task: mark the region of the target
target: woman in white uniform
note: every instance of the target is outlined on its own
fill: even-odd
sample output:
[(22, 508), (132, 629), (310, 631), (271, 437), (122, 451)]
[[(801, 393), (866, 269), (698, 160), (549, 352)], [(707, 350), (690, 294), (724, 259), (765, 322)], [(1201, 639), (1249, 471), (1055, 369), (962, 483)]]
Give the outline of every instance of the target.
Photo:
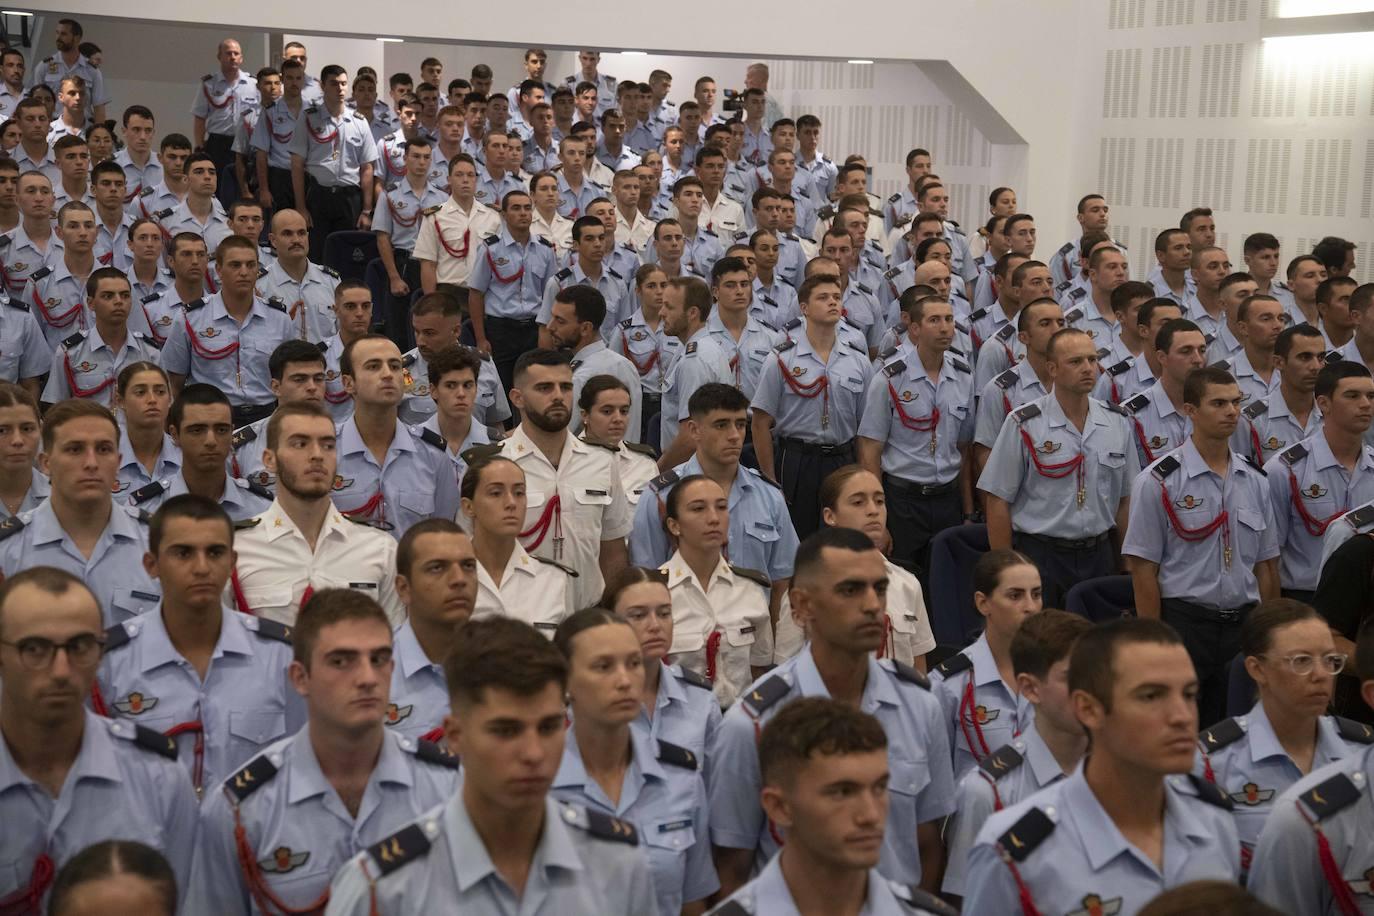
[(609, 375), (597, 375), (588, 380), (580, 393), (579, 404), (583, 429), (582, 439), (614, 447), (618, 450), (617, 465), (626, 495), (631, 507), (636, 507), (647, 483), (659, 474), (655, 451), (651, 446), (624, 442), (630, 415), (631, 394), (621, 381)]

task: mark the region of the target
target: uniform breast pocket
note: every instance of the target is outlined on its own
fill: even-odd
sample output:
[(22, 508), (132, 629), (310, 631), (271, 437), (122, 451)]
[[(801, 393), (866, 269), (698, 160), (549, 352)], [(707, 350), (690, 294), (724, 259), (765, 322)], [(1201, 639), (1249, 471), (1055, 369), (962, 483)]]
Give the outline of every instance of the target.
[(538, 508), (542, 509), (548, 498), (548, 493), (543, 490), (532, 487), (527, 489), (526, 495), (527, 511)]
[(576, 503), (576, 510), (579, 516), (590, 518), (595, 518), (600, 516), (611, 502), (610, 490), (605, 487), (577, 487), (573, 492)]
[(237, 741), (258, 747), (268, 744), (286, 734), (285, 711), (259, 710), (231, 710), (229, 717), (229, 732)]
[(776, 526), (770, 523), (762, 522), (756, 522), (747, 526), (746, 531), (749, 537), (767, 545), (779, 540), (780, 534)]
[(404, 490), (397, 493), (397, 501), (404, 512), (416, 518), (423, 519), (431, 517), (434, 511), (435, 496), (432, 491), (410, 490)]
[(143, 590), (126, 588), (114, 588), (111, 599), (114, 621), (119, 622), (155, 608), (161, 600), (159, 594)]
[(766, 349), (752, 349), (748, 351), (748, 358), (751, 364), (760, 365), (766, 360), (770, 350)]
[(243, 587), (243, 595), (249, 606), (248, 612), (257, 614), (267, 610), (281, 610), (290, 608), (294, 600), (293, 587), (289, 584), (266, 585), (253, 588)]
[(887, 831), (889, 835), (914, 839), (918, 822), (918, 795), (931, 782), (928, 761), (911, 759), (889, 753), (889, 820)]
[(1240, 556), (1246, 565), (1252, 565), (1257, 562), (1264, 525), (1264, 519), (1261, 513), (1246, 509), (1236, 511), (1237, 524), (1235, 533), (1237, 537)]
[(663, 889), (682, 887), (687, 852), (696, 841), (693, 819), (690, 812), (683, 812), (674, 816), (651, 822), (640, 832), (648, 849), (655, 887)]

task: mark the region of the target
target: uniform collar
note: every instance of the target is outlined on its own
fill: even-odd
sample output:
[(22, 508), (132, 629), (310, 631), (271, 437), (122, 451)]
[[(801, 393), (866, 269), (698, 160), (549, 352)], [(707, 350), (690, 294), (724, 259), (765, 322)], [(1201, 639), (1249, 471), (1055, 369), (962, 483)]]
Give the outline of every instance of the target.
[[(1072, 428), (1057, 398), (1052, 391), (1040, 400), (1042, 407), (1042, 414), (1051, 428), (1067, 427)], [(1109, 425), (1106, 416), (1107, 408), (1099, 402), (1090, 398), (1087, 417), (1081, 436), (1086, 438), (1091, 427)]]
[[(871, 653), (867, 659), (868, 671), (860, 707), (862, 711), (872, 714), (880, 705), (901, 706), (902, 702), (897, 690)], [(809, 641), (799, 655), (794, 669), (795, 685), (803, 696), (829, 698), (830, 694), (815, 664)]]
[[(223, 300), (221, 293), (214, 293), (206, 299), (206, 308), (209, 320), (213, 322), (224, 319), (238, 323), (228, 312)], [(251, 306), (243, 326), (245, 326), (255, 318), (267, 318), (266, 303), (255, 294)]]
[[(1267, 411), (1270, 417), (1274, 419), (1284, 418), (1291, 419), (1296, 425), (1296, 420), (1280, 389), (1275, 388), (1265, 402), (1269, 405)], [(1308, 422), (1320, 421), (1322, 417), (1320, 409), (1314, 399)]]
[(85, 339), (88, 347), (88, 351), (93, 353), (102, 349), (111, 353), (116, 361), (122, 354), (136, 349), (134, 332), (126, 326), (125, 341), (121, 349), (117, 353), (101, 336), (97, 328), (93, 324)]
[[(460, 893), (467, 893), (470, 889), (490, 876), (500, 877), (485, 844), (478, 834), (465, 808), (461, 786), (442, 810), (443, 832), (447, 839), (450, 860)], [(564, 820), (565, 807), (548, 795), (545, 800), (543, 827), (531, 864), (530, 880), (547, 885), (550, 881), (550, 872), (558, 870), (579, 872), (584, 869), (569, 828)], [(536, 878), (535, 871), (542, 873)]]
[[(659, 687), (655, 700), (655, 720), (657, 720), (663, 709), (671, 704), (686, 705), (687, 699), (685, 688), (679, 681), (677, 673), (682, 670), (680, 665), (669, 665), (660, 663), (662, 668), (659, 681)], [(650, 724), (647, 718), (642, 712), (640, 717), (645, 723)]]
[(1037, 389), (1048, 395), (1049, 392), (1040, 381), (1028, 359), (1023, 359), (1016, 366), (1017, 371), (1020, 381), (1023, 386)]
[[(630, 762), (624, 777), (624, 787), (629, 792), (622, 792), (620, 807), (626, 807), (633, 802), (628, 796), (638, 796), (646, 778), (664, 782), (666, 778), (653, 749), (653, 740), (645, 730), (631, 728), (630, 732), (632, 752)], [(604, 792), (599, 785), (587, 775), (576, 739), (570, 728), (560, 766), (552, 785), (554, 789), (569, 788), (580, 790), (587, 797), (604, 796)]]
[[(1311, 437), (1309, 447), (1314, 465), (1319, 470), (1324, 470), (1335, 467), (1343, 467), (1332, 452), (1326, 435), (1319, 434)], [(1357, 468), (1364, 470), (1374, 469), (1374, 456), (1362, 443)]]
[(586, 363), (589, 358), (599, 352), (607, 350), (605, 342), (598, 336), (594, 341), (584, 347), (575, 354), (574, 359), (580, 364)]
[[(62, 527), (55, 514), (52, 501), (48, 500), (35, 510), (28, 527), (33, 531), (32, 542), (35, 546), (69, 540), (69, 536)], [(125, 507), (112, 502), (110, 518), (99, 540), (103, 541), (107, 536), (119, 539), (136, 541), (139, 537), (137, 523)]]
[[(514, 456), (517, 461), (526, 454), (533, 454), (543, 461), (548, 462), (542, 451), (538, 448), (524, 431), (524, 424), (520, 423), (502, 443), (512, 443), (514, 450)], [(558, 468), (561, 471), (567, 467), (566, 459), (573, 453), (583, 453), (592, 448), (570, 433), (566, 436), (563, 449), (560, 455)], [(510, 456), (508, 449), (505, 453)]]
[[(341, 457), (365, 452), (368, 448), (361, 438), (356, 423), (356, 414), (347, 420), (341, 428), (338, 451)], [(392, 452), (411, 452), (416, 451), (415, 443), (407, 427), (397, 418), (395, 434), (388, 450), (388, 458)]]
[(1167, 417), (1173, 415), (1181, 415), (1164, 389), (1162, 381), (1156, 381), (1148, 392), (1149, 397), (1161, 417)]
[(1039, 786), (1047, 786), (1063, 778), (1064, 773), (1033, 720), (1031, 725), (1023, 731), (1021, 738), (1024, 743), (1024, 756)]
[(402, 674), (407, 680), (422, 670), (432, 670), (442, 676), (442, 666), (430, 660), (421, 646), (409, 618), (395, 631), (394, 638), (395, 653)]
[[(158, 457), (156, 472), (152, 476), (160, 478), (163, 465), (169, 465), (179, 469), (181, 459), (179, 448), (172, 440), (169, 434), (164, 433), (162, 447)], [(120, 470), (137, 464), (137, 459), (134, 455), (127, 431), (127, 421), (120, 423)]]
[[(287, 274), (279, 259), (275, 259), (268, 267), (267, 280), (275, 285), (288, 284), (296, 284), (296, 280)], [(323, 272), (319, 266), (307, 260), (307, 269), (300, 282), (301, 287), (312, 283), (324, 283)]]
[[(144, 628), (141, 644), (142, 672), (148, 672), (164, 665), (183, 661), (184, 657), (174, 646), (167, 632), (161, 604), (157, 610), (141, 615), (136, 619)], [(253, 654), (253, 649), (244, 625), (235, 612), (221, 608), (221, 630), (211, 657), (217, 659), (226, 654), (249, 656)]]
[(973, 662), (973, 676), (975, 685), (980, 686), (991, 684), (1004, 684), (1001, 675), (988, 643), (986, 633), (984, 633), (962, 653)]
[[(305, 800), (323, 795), (327, 796), (334, 793), (332, 785), (323, 774), (310, 741), (310, 728), (301, 728), (291, 739), (285, 754), (292, 771), (288, 791), (287, 803), (293, 805)], [(368, 785), (388, 783), (412, 786), (414, 780), (398, 738), (387, 732), (383, 732), (380, 754), (368, 780)]]
[[(1174, 453), (1182, 464), (1186, 477), (1191, 479), (1204, 475), (1213, 473), (1210, 467), (1198, 451), (1192, 437), (1188, 436), (1181, 447), (1177, 449)], [(1251, 473), (1250, 467), (1245, 460), (1233, 452), (1231, 456), (1231, 472), (1238, 472), (1243, 475)]]
[[(799, 916), (800, 912), (792, 896), (781, 870), (780, 857), (775, 855), (754, 880), (750, 886), (754, 903), (768, 906), (771, 916)], [(869, 880), (870, 887), (874, 884), (876, 871), (871, 870)], [(863, 912), (869, 912), (866, 900)]]
[[(751, 491), (755, 488), (753, 481), (743, 465), (738, 465), (736, 474), (728, 495), (729, 507), (732, 511), (739, 500), (743, 498), (743, 491)], [(678, 475), (679, 479), (691, 475), (704, 473), (698, 456), (694, 453), (688, 461), (674, 468), (674, 472)]]
[[(1059, 798), (1060, 816), (1071, 818), (1077, 823), (1080, 835), (1093, 838), (1085, 847), (1089, 867), (1098, 872), (1124, 852), (1130, 852), (1139, 857), (1108, 814), (1087, 782), (1085, 774), (1086, 758), (1063, 783)], [(1165, 777), (1164, 845), (1179, 840), (1179, 834), (1192, 840), (1205, 841), (1215, 838), (1213, 834), (1192, 810), (1196, 805), (1196, 799), (1182, 797), (1174, 788), (1173, 781), (1183, 777)]]
[[(122, 783), (121, 770), (109, 730), (116, 728), (132, 728), (132, 724), (98, 717), (88, 710), (83, 710), (84, 722), (82, 742), (64, 785), (74, 787), (80, 780), (89, 779)], [(5, 740), (0, 736), (0, 794), (15, 786), (38, 785), (18, 767)]]
[[(295, 523), (285, 511), (278, 500), (274, 499), (268, 508), (258, 516), (261, 520), (258, 527), (269, 542), (273, 542), (283, 537), (294, 535), (303, 542), (305, 540)], [(325, 517), (319, 536), (320, 541), (336, 534), (341, 537), (346, 536), (348, 524), (336, 508), (331, 506)]]
[[(189, 209), (189, 197), (181, 200), (172, 214), (168, 217), (168, 221), (172, 223), (178, 222), (182, 219), (197, 221)], [(208, 223), (222, 222), (227, 224), (227, 216), (221, 203), (217, 198), (212, 198), (212, 210)]]
[[(687, 580), (696, 580), (695, 574), (682, 556), (681, 551), (677, 549), (662, 568), (667, 571), (669, 580), (668, 585), (671, 590)], [(703, 592), (709, 592), (711, 585), (718, 579), (723, 581), (729, 586), (733, 587), (736, 577), (730, 565), (722, 556), (712, 573), (708, 583), (697, 583)]]

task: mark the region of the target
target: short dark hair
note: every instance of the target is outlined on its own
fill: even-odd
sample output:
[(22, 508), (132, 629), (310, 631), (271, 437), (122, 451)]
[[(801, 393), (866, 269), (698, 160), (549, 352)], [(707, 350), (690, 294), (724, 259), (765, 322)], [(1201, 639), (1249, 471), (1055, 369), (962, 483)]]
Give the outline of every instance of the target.
[(802, 303), (809, 303), (812, 295), (817, 288), (823, 285), (839, 287), (841, 285), (837, 277), (827, 274), (818, 274), (805, 279), (798, 289), (798, 300)]
[(547, 367), (570, 366), (571, 360), (571, 355), (565, 351), (543, 348), (536, 348), (522, 353), (518, 358), (514, 366), (512, 378), (518, 381), (526, 373), (531, 366), (543, 366)]
[(725, 256), (718, 259), (711, 269), (711, 277), (712, 285), (717, 285), (722, 277), (728, 273), (742, 272), (747, 273), (749, 269), (743, 259), (738, 257)]
[(674, 288), (680, 289), (683, 293), (685, 309), (697, 309), (701, 323), (705, 323), (709, 318), (713, 304), (710, 289), (704, 281), (697, 277), (684, 276), (670, 278), (669, 285)]
[(427, 363), (427, 378), (432, 388), (437, 387), (445, 375), (459, 371), (471, 371), (475, 383), (480, 376), (482, 362), (480, 357), (471, 349), (461, 346), (453, 346), (437, 352)]
[(179, 429), (183, 421), (185, 409), (189, 405), (206, 406), (221, 405), (232, 411), (232, 405), (226, 394), (219, 387), (206, 383), (191, 383), (185, 385), (178, 396), (172, 402), (168, 416), (168, 428)]
[(1353, 287), (1358, 285), (1354, 278), (1346, 276), (1344, 277), (1330, 277), (1320, 282), (1314, 295), (1316, 303), (1329, 305), (1336, 294), (1336, 288), (1340, 286), (1349, 285)]
[[(156, 372), (161, 375), (164, 383), (170, 387), (170, 381), (166, 370), (155, 363), (144, 360), (127, 363), (121, 370), (116, 379), (116, 391), (121, 397), (125, 394), (130, 383), (137, 374), (144, 372)], [(0, 402), (0, 406), (14, 406), (12, 405), (4, 405)]]
[(1315, 338), (1324, 340), (1322, 333), (1317, 329), (1305, 322), (1300, 322), (1282, 330), (1276, 341), (1274, 351), (1277, 356), (1284, 359), (1288, 357), (1292, 350), (1295, 338), (1299, 336)]
[(789, 784), (797, 771), (815, 756), (837, 756), (886, 751), (888, 744), (886, 733), (879, 721), (871, 715), (829, 697), (802, 697), (788, 703), (763, 727), (758, 746), (760, 774), (765, 785)]
[(715, 411), (743, 412), (749, 410), (750, 404), (749, 399), (735, 386), (723, 383), (711, 382), (699, 386), (688, 398), (688, 416), (694, 420), (700, 420)]
[(622, 391), (629, 395), (633, 395), (629, 388), (624, 382), (612, 375), (602, 374), (591, 377), (587, 380), (579, 394), (578, 405), (579, 409), (590, 412), (595, 406), (599, 395), (607, 391)]
[(53, 916), (63, 916), (76, 889), (86, 883), (118, 875), (132, 875), (152, 886), (158, 898), (158, 911), (145, 912), (143, 916), (176, 916), (178, 889), (176, 876), (166, 858), (157, 850), (138, 841), (113, 839), (87, 846), (62, 865), (53, 882), (47, 912)]
[(1368, 378), (1372, 375), (1363, 364), (1352, 360), (1339, 359), (1324, 365), (1318, 373), (1314, 393), (1318, 397), (1330, 397), (1334, 396), (1341, 380), (1349, 378)]
[(1162, 308), (1169, 308), (1182, 310), (1181, 306), (1174, 300), (1162, 297), (1156, 297), (1145, 303), (1138, 309), (1137, 320), (1137, 326), (1147, 326), (1152, 322), (1155, 311)]
[(1285, 274), (1291, 281), (1301, 264), (1309, 261), (1316, 263), (1320, 266), (1324, 266), (1320, 260), (1311, 254), (1301, 254), (1291, 259), (1286, 268)]
[(356, 347), (366, 342), (381, 341), (392, 343), (391, 338), (379, 333), (366, 333), (347, 344), (342, 351), (339, 362), (341, 375), (354, 377), (353, 355), (356, 351)]
[(550, 684), (556, 684), (562, 692), (566, 687), (568, 670), (566, 660), (554, 645), (529, 624), (504, 616), (467, 620), (456, 628), (451, 649), (443, 664), (451, 703), (455, 706), (482, 702), (486, 688), (499, 688), (523, 697), (532, 697)]
[(1018, 627), (1009, 648), (1014, 674), (1026, 674), (1043, 680), (1055, 664), (1068, 657), (1077, 639), (1093, 625), (1086, 618), (1059, 609), (1047, 608), (1026, 618)]
[(1247, 297), (1240, 302), (1237, 307), (1237, 320), (1244, 321), (1248, 319), (1250, 310), (1256, 302), (1266, 301), (1273, 302), (1277, 304), (1278, 300), (1272, 295), (1256, 293)]
[(270, 416), (265, 428), (265, 448), (275, 451), (278, 447), (281, 435), (281, 429), (286, 419), (293, 417), (304, 417), (324, 420), (332, 422), (332, 417), (328, 410), (321, 404), (309, 402), (298, 402), (279, 405)]
[(219, 503), (206, 497), (188, 493), (183, 493), (168, 498), (153, 514), (148, 525), (148, 536), (149, 552), (156, 556), (159, 551), (168, 521), (175, 518), (184, 518), (196, 521), (219, 521), (224, 524), (228, 533), (229, 544), (233, 541), (234, 523), (228, 514)]
[(1138, 299), (1149, 299), (1155, 296), (1154, 288), (1147, 282), (1128, 280), (1113, 290), (1110, 299), (1111, 308), (1117, 313), (1124, 315), (1129, 308), (1130, 303)]
[(580, 284), (575, 284), (558, 290), (554, 296), (554, 301), (573, 306), (575, 317), (579, 325), (585, 322), (590, 323), (597, 331), (605, 321), (607, 313), (607, 304), (604, 295), (596, 288)]
[(605, 225), (600, 218), (589, 216), (582, 216), (573, 222), (571, 229), (572, 240), (576, 243), (580, 242), (584, 231), (588, 229), (603, 229)]
[[(435, 292), (422, 295), (416, 300), (411, 309), (411, 317), (435, 314), (450, 318), (460, 316), (463, 311), (463, 303), (458, 296), (437, 288)], [(465, 293), (467, 288), (457, 287)]]
[(1325, 620), (1311, 605), (1290, 598), (1275, 598), (1261, 602), (1245, 616), (1241, 623), (1240, 634), (1240, 645), (1242, 656), (1262, 656), (1272, 647), (1273, 634), (1282, 627), (1307, 620)]
[(121, 281), (132, 289), (128, 276), (125, 272), (113, 267), (99, 267), (93, 271), (88, 278), (86, 285), (86, 290), (88, 302), (95, 296), (101, 281), (110, 280)]
[(409, 577), (415, 558), (415, 545), (419, 538), (431, 534), (468, 534), (453, 521), (446, 518), (427, 518), (408, 528), (398, 544), (395, 561), (396, 573)]
[(272, 380), (281, 381), (287, 365), (291, 363), (318, 363), (323, 366), (327, 366), (324, 354), (317, 345), (300, 339), (292, 339), (283, 342), (276, 347), (269, 357), (269, 375)]
[(1312, 251), (1312, 255), (1322, 262), (1329, 271), (1343, 268), (1347, 253), (1356, 250), (1356, 244), (1342, 238), (1334, 236), (1326, 236), (1315, 244)]
[(928, 150), (921, 148), (915, 148), (908, 151), (905, 158), (905, 167), (909, 168), (917, 157), (924, 156), (928, 158), (932, 158)]
[(1209, 386), (1237, 385), (1235, 378), (1228, 370), (1218, 365), (1212, 365), (1191, 370), (1185, 378), (1183, 389), (1183, 402), (1199, 408)]
[(385, 612), (379, 603), (369, 596), (351, 588), (326, 588), (314, 592), (301, 607), (291, 633), (294, 660), (309, 668), (312, 654), (320, 634), (326, 627), (347, 621), (376, 621), (390, 633), (391, 627)]
[(1157, 333), (1155, 339), (1152, 344), (1156, 350), (1166, 352), (1170, 350), (1175, 336), (1182, 333), (1192, 332), (1203, 333), (1197, 324), (1186, 318), (1171, 319), (1163, 325)]
[(1243, 243), (1243, 253), (1249, 255), (1265, 250), (1277, 250), (1281, 247), (1277, 238), (1269, 232), (1259, 232), (1247, 236)]
[(1170, 228), (1164, 230), (1157, 234), (1154, 244), (1154, 249), (1156, 253), (1162, 253), (1168, 250), (1171, 237), (1180, 234), (1187, 234), (1184, 230), (1175, 228)]
[(799, 546), (794, 561), (794, 581), (801, 581), (818, 573), (822, 566), (824, 548), (830, 548), (859, 553), (864, 553), (877, 549), (869, 535), (853, 529), (840, 527), (824, 527), (807, 537)]
[(1026, 554), (1010, 549), (993, 549), (984, 553), (975, 564), (972, 577), (974, 591), (986, 595), (992, 595), (1000, 585), (1001, 576), (1007, 569), (1018, 566), (1037, 566)]
[(573, 656), (573, 640), (582, 632), (605, 625), (630, 626), (629, 622), (624, 618), (603, 607), (591, 606), (577, 611), (562, 620), (556, 628), (552, 642), (570, 666)]
[(1116, 674), (1113, 663), (1124, 647), (1139, 644), (1152, 644), (1170, 646), (1183, 646), (1183, 641), (1173, 628), (1157, 619), (1132, 617), (1113, 620), (1096, 626), (1085, 632), (1077, 639), (1070, 657), (1069, 688), (1071, 692), (1083, 691), (1098, 700), (1107, 712), (1111, 711)]
[(1352, 312), (1363, 311), (1368, 308), (1371, 302), (1374, 302), (1374, 283), (1366, 283), (1358, 286), (1352, 293), (1350, 299), (1349, 308)]
[(1193, 220), (1204, 217), (1210, 217), (1214, 214), (1211, 208), (1203, 207), (1196, 207), (1185, 212), (1181, 217), (1179, 226), (1182, 231), (1189, 231)]

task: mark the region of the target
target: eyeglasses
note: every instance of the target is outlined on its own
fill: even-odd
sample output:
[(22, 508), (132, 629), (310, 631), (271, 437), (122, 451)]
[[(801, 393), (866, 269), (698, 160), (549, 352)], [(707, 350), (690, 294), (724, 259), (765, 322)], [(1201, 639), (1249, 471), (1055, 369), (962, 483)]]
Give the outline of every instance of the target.
[(29, 637), (13, 642), (0, 640), (0, 644), (16, 649), (24, 668), (35, 671), (46, 670), (52, 663), (58, 649), (65, 651), (69, 662), (73, 667), (90, 669), (98, 666), (104, 647), (104, 638), (91, 633), (82, 633), (60, 644), (42, 637)]
[[(1284, 662), (1295, 675), (1306, 676), (1312, 674), (1319, 662), (1324, 672), (1335, 676), (1344, 669), (1348, 656), (1341, 653), (1331, 653), (1319, 656), (1302, 653), (1285, 656), (1273, 656), (1275, 660)], [(1258, 656), (1265, 659), (1270, 656)]]

